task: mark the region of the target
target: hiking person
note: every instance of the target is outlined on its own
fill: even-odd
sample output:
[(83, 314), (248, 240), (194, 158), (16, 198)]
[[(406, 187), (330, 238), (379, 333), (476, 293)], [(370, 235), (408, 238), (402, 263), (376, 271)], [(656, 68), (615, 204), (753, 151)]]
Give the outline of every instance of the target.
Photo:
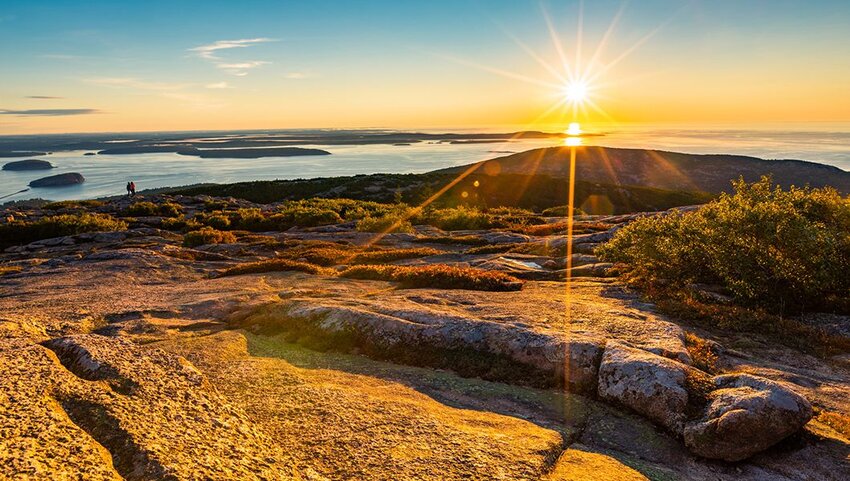
[(132, 195), (131, 181), (126, 184), (126, 188), (128, 197), (131, 197)]
[(134, 182), (132, 180), (129, 184), (130, 192), (131, 192), (131, 196), (135, 196), (136, 194), (136, 187)]

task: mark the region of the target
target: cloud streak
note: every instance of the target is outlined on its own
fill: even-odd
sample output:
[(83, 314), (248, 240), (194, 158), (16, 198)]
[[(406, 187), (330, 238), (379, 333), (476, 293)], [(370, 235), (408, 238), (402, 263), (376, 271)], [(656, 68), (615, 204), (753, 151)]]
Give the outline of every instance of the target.
[(102, 112), (96, 109), (80, 108), (78, 109), (40, 109), (16, 110), (0, 109), (0, 115), (27, 116), (64, 116), (83, 115), (100, 113)]
[(51, 100), (64, 99), (64, 97), (55, 96), (35, 95), (32, 95), (23, 97), (24, 98), (30, 99), (45, 100)]
[(189, 51), (202, 58), (211, 62), (218, 68), (236, 76), (246, 76), (250, 70), (270, 63), (266, 61), (226, 61), (217, 54), (221, 51), (233, 49), (250, 47), (259, 44), (277, 41), (274, 39), (261, 37), (259, 38), (233, 40), (222, 40), (188, 49)]
[(261, 43), (272, 42), (276, 40), (269, 38), (254, 38), (250, 39), (230, 40), (222, 40), (214, 42), (210, 44), (200, 46), (189, 49), (189, 51), (195, 52), (199, 57), (207, 59), (216, 60), (220, 59), (215, 54), (220, 50), (224, 50), (236, 48), (244, 48)]

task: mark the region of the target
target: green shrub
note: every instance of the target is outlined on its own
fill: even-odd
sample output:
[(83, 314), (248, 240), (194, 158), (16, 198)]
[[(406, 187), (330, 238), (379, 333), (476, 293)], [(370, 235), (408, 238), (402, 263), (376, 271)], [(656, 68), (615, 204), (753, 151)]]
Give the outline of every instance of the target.
[[(548, 217), (567, 217), (569, 212), (568, 205), (563, 205), (547, 208), (542, 211), (542, 215)], [(574, 207), (573, 212), (574, 215), (584, 215), (585, 213), (580, 209)]]
[(173, 202), (164, 202), (159, 204), (147, 201), (146, 201), (132, 203), (127, 209), (126, 214), (132, 216), (151, 216), (174, 217), (179, 217), (182, 213), (182, 206)]
[(491, 228), (496, 226), (493, 216), (473, 207), (460, 206), (452, 208), (430, 210), (419, 215), (416, 220), (417, 223), (428, 224), (444, 230), (475, 230)]
[(761, 306), (773, 312), (798, 312), (810, 309), (836, 309), (850, 312), (850, 219), (850, 199), (841, 197), (834, 189), (792, 188), (786, 191), (774, 186), (768, 177), (754, 183), (735, 182), (735, 194), (725, 194), (696, 211), (638, 219), (620, 230), (611, 241), (596, 251), (602, 259), (625, 264), (625, 269), (632, 279), (647, 285), (669, 284), (681, 288), (693, 283), (717, 284), (725, 288), (743, 305)]
[(35, 221), (15, 221), (0, 225), (0, 246), (7, 247), (12, 245), (25, 244), (38, 240), (90, 232), (127, 230), (127, 224), (106, 214), (98, 214), (80, 213), (78, 214), (67, 214), (43, 217)]
[(390, 214), (379, 217), (365, 217), (356, 222), (356, 230), (362, 232), (388, 233), (399, 232), (410, 233), (414, 231), (412, 224), (406, 217), (398, 214)]
[(230, 232), (221, 231), (208, 227), (203, 227), (200, 229), (192, 231), (185, 234), (183, 242), (183, 245), (187, 247), (194, 247), (202, 245), (212, 244), (235, 243), (236, 239), (235, 235)]
[(502, 272), (435, 264), (422, 266), (367, 265), (351, 267), (339, 274), (343, 277), (358, 279), (379, 280), (398, 282), (403, 288), (427, 288), (460, 289), (494, 291), (512, 291), (521, 290), (522, 282), (515, 278)]
[(225, 215), (221, 214), (204, 214), (196, 216), (196, 218), (201, 224), (220, 230), (225, 230), (231, 227), (231, 221), (229, 217)]
[(160, 226), (163, 229), (173, 231), (180, 231), (186, 229), (189, 225), (187, 221), (183, 216), (172, 218), (166, 218), (162, 219)]
[(335, 271), (327, 269), (308, 263), (295, 261), (288, 259), (271, 259), (261, 261), (242, 264), (224, 270), (220, 275), (220, 277), (269, 272), (290, 271), (297, 271), (320, 275), (332, 275)]
[(43, 209), (51, 210), (70, 209), (76, 209), (95, 208), (104, 206), (105, 202), (97, 200), (67, 200), (65, 201), (51, 202), (43, 206)]

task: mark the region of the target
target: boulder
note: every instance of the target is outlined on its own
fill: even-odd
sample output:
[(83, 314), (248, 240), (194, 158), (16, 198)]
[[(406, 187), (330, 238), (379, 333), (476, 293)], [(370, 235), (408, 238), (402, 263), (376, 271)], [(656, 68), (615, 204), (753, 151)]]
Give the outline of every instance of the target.
[(685, 386), (687, 366), (683, 364), (628, 345), (618, 341), (609, 341), (605, 348), (599, 371), (597, 392), (601, 399), (625, 406), (661, 425), (675, 434), (681, 434), (684, 426), (688, 401), (688, 393)]
[(85, 178), (79, 173), (65, 173), (46, 177), (34, 180), (29, 183), (29, 186), (34, 187), (54, 187), (75, 185), (85, 182)]
[(3, 165), (2, 170), (15, 171), (40, 170), (48, 170), (55, 167), (48, 161), (35, 159), (23, 160), (10, 162)]
[(811, 419), (813, 412), (810, 403), (802, 396), (780, 384), (769, 380), (745, 374), (729, 374), (715, 377), (714, 382), (717, 389), (709, 394), (709, 401), (701, 418), (688, 423), (684, 430), (684, 439), (687, 446), (695, 454), (709, 458), (730, 461), (739, 461), (766, 449), (799, 430)]

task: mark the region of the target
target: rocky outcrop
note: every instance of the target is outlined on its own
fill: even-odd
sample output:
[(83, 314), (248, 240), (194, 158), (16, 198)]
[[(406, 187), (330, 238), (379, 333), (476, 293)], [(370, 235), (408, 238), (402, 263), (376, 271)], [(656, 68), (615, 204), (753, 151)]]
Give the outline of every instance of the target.
[(55, 167), (48, 161), (36, 159), (23, 160), (10, 162), (3, 165), (2, 170), (13, 171), (42, 170), (48, 170)]
[(29, 186), (34, 187), (55, 187), (75, 185), (85, 182), (85, 178), (79, 173), (63, 173), (34, 180), (29, 183)]
[(674, 433), (680, 433), (684, 427), (686, 409), (688, 404), (688, 392), (686, 388), (686, 365), (612, 340), (606, 346), (599, 370), (598, 393), (601, 399), (625, 406), (645, 416)]
[(4, 373), (0, 384), (0, 477), (25, 475), (28, 479), (76, 479), (84, 472), (87, 479), (293, 479), (295, 474), (273, 443), (252, 424), (243, 412), (233, 407), (209, 385), (204, 376), (185, 359), (158, 349), (144, 349), (127, 340), (94, 335), (77, 335), (47, 341), (41, 346), (21, 338), (0, 340), (0, 368)]
[(812, 407), (805, 398), (780, 384), (766, 379), (744, 374), (719, 375), (713, 380), (717, 389), (709, 395), (709, 402), (702, 417), (687, 424), (684, 430), (685, 443), (692, 452), (705, 457), (730, 461), (743, 460), (773, 445), (802, 428), (812, 418)]

